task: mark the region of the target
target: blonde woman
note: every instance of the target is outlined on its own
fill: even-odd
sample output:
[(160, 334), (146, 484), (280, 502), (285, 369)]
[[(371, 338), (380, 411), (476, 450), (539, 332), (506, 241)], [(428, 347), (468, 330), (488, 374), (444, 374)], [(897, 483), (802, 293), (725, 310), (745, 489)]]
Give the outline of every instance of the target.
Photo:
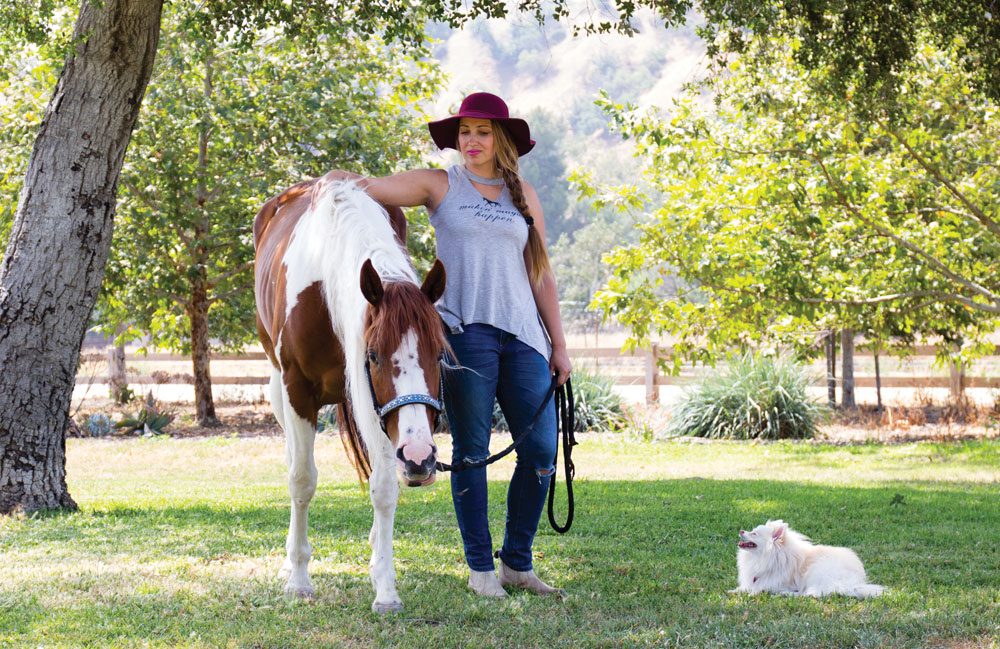
[[(527, 428), (554, 378), (561, 386), (572, 372), (559, 312), (556, 286), (546, 250), (544, 217), (534, 188), (518, 176), (518, 158), (534, 148), (527, 122), (510, 116), (503, 99), (488, 93), (475, 93), (465, 97), (457, 114), (428, 124), (433, 139), (439, 148), (456, 148), (464, 163), (447, 169), (417, 169), (382, 178), (362, 178), (343, 172), (331, 172), (331, 176), (356, 178), (369, 195), (385, 205), (426, 207), (435, 230), (437, 253), (447, 270), (447, 287), (437, 306), (449, 332), (449, 342), (460, 368), (446, 373), (444, 399), (453, 438), (453, 464), (488, 458), (494, 398), (498, 401), (514, 437)], [(496, 570), (487, 514), (487, 477), (485, 468), (451, 473), (452, 497), (470, 571), (469, 586), (476, 594), (504, 598), (507, 584), (545, 594), (562, 592), (541, 581), (533, 572), (532, 547), (554, 466), (556, 447), (556, 412), (551, 401), (533, 430), (517, 450), (517, 461), (508, 491), (505, 533)]]

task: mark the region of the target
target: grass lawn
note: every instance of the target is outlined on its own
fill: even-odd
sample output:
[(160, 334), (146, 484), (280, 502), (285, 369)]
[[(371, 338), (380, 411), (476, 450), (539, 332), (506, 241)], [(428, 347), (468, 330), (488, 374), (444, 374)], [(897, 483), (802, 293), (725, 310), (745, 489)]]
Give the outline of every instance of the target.
[[(69, 482), (80, 512), (0, 519), (0, 647), (190, 648), (443, 647), (998, 647), (1000, 630), (1000, 441), (843, 446), (804, 443), (646, 442), (619, 436), (586, 436), (577, 450), (576, 519), (570, 534), (559, 536), (546, 526), (536, 539), (536, 571), (570, 593), (562, 600), (517, 593), (501, 602), (479, 599), (469, 593), (447, 478), (426, 489), (403, 489), (396, 527), (396, 566), (405, 612), (381, 617), (369, 611), (373, 593), (367, 574), (370, 505), (334, 437), (321, 435), (316, 446), (321, 482), (310, 512), (311, 571), (318, 598), (311, 602), (285, 601), (278, 578), (289, 514), (281, 437), (68, 441)], [(782, 518), (820, 543), (850, 546), (862, 557), (872, 581), (890, 587), (889, 595), (869, 601), (733, 595), (737, 532), (770, 518)], [(505, 483), (511, 459), (491, 473), (491, 514), (495, 540), (502, 535)]]

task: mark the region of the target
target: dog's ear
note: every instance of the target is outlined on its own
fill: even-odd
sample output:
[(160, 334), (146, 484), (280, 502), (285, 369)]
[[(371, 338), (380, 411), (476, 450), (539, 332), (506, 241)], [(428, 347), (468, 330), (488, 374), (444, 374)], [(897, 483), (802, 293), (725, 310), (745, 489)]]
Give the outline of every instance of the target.
[(780, 521), (778, 521), (773, 530), (772, 535), (772, 539), (776, 542), (781, 541), (783, 538), (786, 530), (786, 526)]

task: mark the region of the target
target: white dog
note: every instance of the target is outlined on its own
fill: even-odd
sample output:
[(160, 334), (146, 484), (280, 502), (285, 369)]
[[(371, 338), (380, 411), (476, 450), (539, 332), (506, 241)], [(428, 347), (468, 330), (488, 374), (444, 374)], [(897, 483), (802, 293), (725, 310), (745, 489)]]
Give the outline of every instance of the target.
[(780, 519), (759, 526), (750, 532), (740, 530), (737, 556), (738, 572), (738, 587), (731, 592), (770, 592), (782, 594), (819, 597), (835, 593), (862, 598), (880, 595), (886, 589), (882, 586), (868, 583), (862, 562), (853, 551), (847, 548), (812, 544), (805, 536), (791, 529)]

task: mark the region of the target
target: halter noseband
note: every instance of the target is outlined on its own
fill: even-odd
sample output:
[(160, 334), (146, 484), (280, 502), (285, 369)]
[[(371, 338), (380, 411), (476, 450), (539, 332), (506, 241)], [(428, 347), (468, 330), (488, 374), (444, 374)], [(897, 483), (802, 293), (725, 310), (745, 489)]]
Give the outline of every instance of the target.
[[(435, 410), (435, 427), (436, 427), (442, 408), (441, 402), (427, 394), (416, 393), (399, 396), (391, 400), (383, 406), (379, 406), (372, 379), (370, 367), (370, 363), (366, 358), (365, 365), (365, 371), (371, 394), (373, 406), (383, 432), (388, 435), (386, 419), (392, 412), (406, 405), (413, 404), (423, 404)], [(441, 380), (443, 387), (443, 376)]]

